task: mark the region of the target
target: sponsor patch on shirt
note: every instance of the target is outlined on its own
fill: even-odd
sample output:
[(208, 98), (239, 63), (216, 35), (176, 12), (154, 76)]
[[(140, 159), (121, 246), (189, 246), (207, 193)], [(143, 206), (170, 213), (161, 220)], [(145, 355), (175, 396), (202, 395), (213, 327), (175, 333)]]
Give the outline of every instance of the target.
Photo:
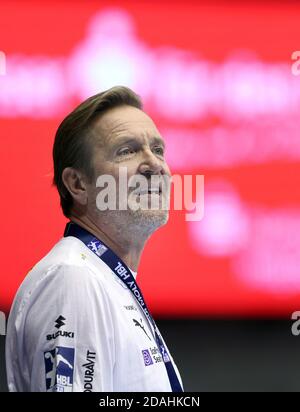
[(152, 358), (148, 349), (144, 349), (146, 350), (142, 350), (143, 357), (145, 366), (149, 366), (149, 365), (153, 364), (153, 362)]
[(57, 347), (50, 351), (44, 352), (45, 371), (46, 387), (46, 392), (71, 392), (73, 385), (74, 359), (74, 355), (75, 351), (74, 348), (62, 347)]
[(55, 321), (55, 325), (54, 325), (56, 329), (60, 329), (56, 332), (51, 334), (47, 334), (46, 338), (47, 338), (48, 342), (50, 340), (54, 340), (58, 337), (60, 336), (62, 337), (74, 339), (74, 332), (64, 331), (66, 330), (60, 330), (61, 327), (66, 325), (65, 320), (66, 322), (66, 318), (64, 316), (60, 315)]
[(96, 352), (91, 351), (87, 349), (86, 358), (86, 363), (81, 366), (84, 368), (84, 392), (93, 392), (93, 385), (95, 369), (96, 356)]
[(130, 311), (138, 311), (138, 309), (133, 305), (126, 305), (122, 306), (127, 310)]

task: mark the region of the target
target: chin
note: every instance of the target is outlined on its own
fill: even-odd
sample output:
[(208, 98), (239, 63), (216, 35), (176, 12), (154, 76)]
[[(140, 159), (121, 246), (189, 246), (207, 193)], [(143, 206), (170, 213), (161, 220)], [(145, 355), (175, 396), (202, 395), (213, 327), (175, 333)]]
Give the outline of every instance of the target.
[(138, 210), (133, 213), (134, 220), (135, 218), (135, 223), (141, 227), (148, 228), (154, 230), (155, 230), (164, 225), (168, 222), (169, 214), (167, 210)]

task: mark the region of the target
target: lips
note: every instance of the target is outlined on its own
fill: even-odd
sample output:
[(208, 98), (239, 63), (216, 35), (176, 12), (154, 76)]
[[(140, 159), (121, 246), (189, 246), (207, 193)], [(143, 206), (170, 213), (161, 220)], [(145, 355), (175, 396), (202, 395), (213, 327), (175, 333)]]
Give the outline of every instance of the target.
[(139, 195), (150, 194), (156, 194), (160, 195), (161, 193), (161, 189), (159, 188), (150, 188), (146, 190), (142, 190), (138, 192)]

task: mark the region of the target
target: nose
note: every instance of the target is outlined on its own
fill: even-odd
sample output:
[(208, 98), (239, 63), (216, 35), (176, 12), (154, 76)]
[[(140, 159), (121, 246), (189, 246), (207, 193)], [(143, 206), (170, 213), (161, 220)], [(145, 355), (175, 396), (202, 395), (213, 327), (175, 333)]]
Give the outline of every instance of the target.
[(150, 149), (146, 149), (144, 153), (143, 159), (139, 167), (139, 172), (144, 175), (154, 175), (163, 174), (167, 173), (165, 169), (166, 169), (164, 161), (159, 159)]

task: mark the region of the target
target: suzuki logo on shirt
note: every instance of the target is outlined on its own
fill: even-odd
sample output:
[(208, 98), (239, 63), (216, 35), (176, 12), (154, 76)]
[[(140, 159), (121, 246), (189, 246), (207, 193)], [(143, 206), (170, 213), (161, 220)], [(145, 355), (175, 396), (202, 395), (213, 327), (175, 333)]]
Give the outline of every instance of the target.
[(55, 327), (58, 329), (62, 326), (66, 324), (62, 321), (66, 320), (66, 318), (65, 318), (61, 315), (56, 319), (55, 323), (56, 321)]
[[(46, 337), (48, 341), (53, 340), (60, 336), (62, 337), (69, 338), (74, 338), (74, 332), (71, 332), (59, 330), (57, 332), (52, 334), (48, 334)], [(59, 329), (67, 323), (63, 322), (67, 319), (61, 315), (55, 320), (55, 326), (58, 330)]]
[(119, 262), (118, 261), (118, 265), (117, 265), (114, 270), (125, 280), (126, 280), (131, 276), (128, 273), (128, 272), (124, 266)]
[(47, 336), (47, 340), (53, 340), (57, 338), (59, 336), (67, 338), (74, 338), (74, 332), (60, 331), (55, 332), (57, 333), (52, 334), (48, 334)]

